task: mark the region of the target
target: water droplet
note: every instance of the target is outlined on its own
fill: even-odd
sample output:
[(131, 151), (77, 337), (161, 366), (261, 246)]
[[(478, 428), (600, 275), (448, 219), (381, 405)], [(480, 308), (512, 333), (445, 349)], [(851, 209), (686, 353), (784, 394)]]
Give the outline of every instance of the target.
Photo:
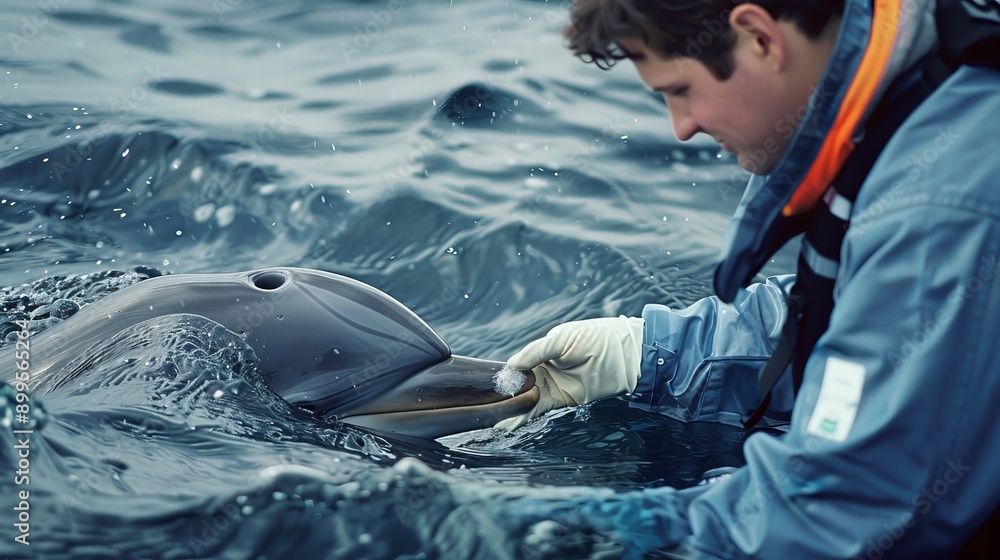
[(235, 219), (236, 211), (235, 206), (231, 205), (226, 205), (218, 209), (215, 214), (216, 220), (220, 228), (221, 227), (226, 227), (231, 224), (232, 224)]
[(205, 222), (214, 214), (215, 210), (215, 204), (211, 202), (204, 204), (195, 209), (194, 214), (194, 218), (196, 222)]

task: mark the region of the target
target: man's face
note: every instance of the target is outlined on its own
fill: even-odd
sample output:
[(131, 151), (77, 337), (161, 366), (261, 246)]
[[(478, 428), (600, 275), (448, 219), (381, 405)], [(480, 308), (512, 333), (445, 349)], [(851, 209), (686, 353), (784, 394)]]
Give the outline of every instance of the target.
[(786, 150), (809, 98), (810, 89), (790, 80), (740, 41), (734, 46), (735, 71), (728, 79), (720, 81), (699, 60), (683, 57), (665, 57), (652, 50), (641, 39), (619, 39), (619, 43), (628, 53), (641, 55), (633, 61), (641, 78), (649, 88), (663, 95), (668, 107), (676, 136), (684, 142), (699, 132), (709, 134), (727, 151), (735, 153), (741, 166), (756, 174), (768, 174)]

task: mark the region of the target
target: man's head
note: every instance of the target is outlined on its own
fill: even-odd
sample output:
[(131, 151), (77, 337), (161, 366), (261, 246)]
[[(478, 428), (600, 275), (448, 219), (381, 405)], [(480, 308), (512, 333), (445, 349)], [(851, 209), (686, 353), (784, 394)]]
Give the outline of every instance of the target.
[(581, 58), (607, 69), (620, 59), (631, 59), (648, 87), (664, 95), (672, 117), (675, 133), (680, 140), (687, 140), (698, 132), (708, 133), (726, 149), (736, 153), (742, 167), (759, 174), (767, 174), (783, 155), (836, 42), (843, 0), (763, 0), (758, 4), (733, 0), (576, 0), (572, 9), (572, 22), (565, 32), (571, 49)]

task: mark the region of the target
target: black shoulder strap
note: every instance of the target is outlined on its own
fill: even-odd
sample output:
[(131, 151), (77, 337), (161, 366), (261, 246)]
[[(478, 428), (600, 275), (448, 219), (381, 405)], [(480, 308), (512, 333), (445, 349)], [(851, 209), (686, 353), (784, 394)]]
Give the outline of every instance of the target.
[(800, 284), (796, 283), (787, 298), (788, 313), (783, 326), (779, 341), (769, 360), (763, 365), (758, 375), (759, 382), (763, 398), (762, 402), (754, 409), (742, 415), (741, 421), (744, 427), (751, 428), (757, 424), (762, 418), (771, 401), (771, 391), (792, 361), (796, 344), (802, 304), (799, 288)]
[(936, 15), (940, 46), (939, 54), (952, 69), (964, 64), (1000, 69), (1000, 10), (1000, 0), (938, 0)]

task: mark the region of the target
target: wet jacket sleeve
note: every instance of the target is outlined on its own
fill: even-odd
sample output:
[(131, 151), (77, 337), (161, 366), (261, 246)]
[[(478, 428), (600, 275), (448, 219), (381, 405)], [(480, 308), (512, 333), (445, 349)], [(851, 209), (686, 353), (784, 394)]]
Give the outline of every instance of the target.
[[(646, 305), (642, 315), (645, 321), (641, 375), (631, 399), (632, 405), (686, 421), (709, 420), (739, 425), (740, 415), (756, 406), (761, 400), (757, 374), (776, 346), (787, 311), (786, 296), (795, 280), (793, 275), (769, 278), (742, 291), (731, 305), (724, 303), (715, 297), (704, 298), (685, 309), (676, 311), (657, 304)], [(794, 397), (789, 375), (784, 375), (773, 391), (767, 419), (779, 422), (788, 420)]]

